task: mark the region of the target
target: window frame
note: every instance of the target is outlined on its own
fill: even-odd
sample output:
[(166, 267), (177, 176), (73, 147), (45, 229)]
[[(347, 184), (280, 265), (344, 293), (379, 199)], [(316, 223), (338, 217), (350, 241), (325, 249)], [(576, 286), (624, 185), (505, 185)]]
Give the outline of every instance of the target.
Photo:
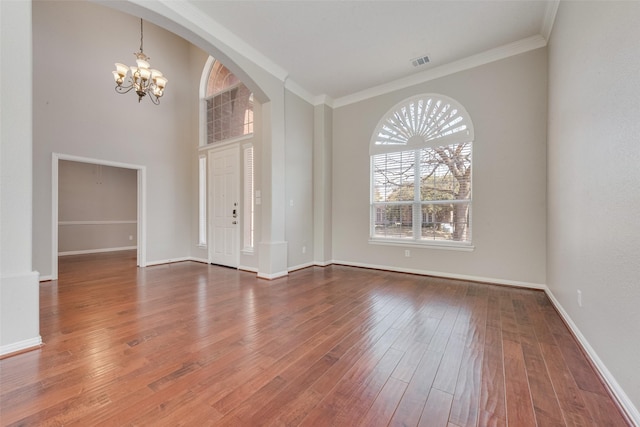
[[(369, 244), (399, 246), (425, 247), (454, 250), (470, 251), (474, 249), (472, 238), (472, 212), (473, 208), (472, 185), (474, 135), (473, 126), (469, 115), (462, 105), (451, 98), (438, 94), (420, 94), (406, 99), (393, 106), (381, 119), (373, 132), (370, 143), (370, 201)], [(468, 197), (463, 199), (431, 200), (422, 200), (420, 184), (424, 177), (421, 156), (421, 151), (469, 143), (469, 156)], [(376, 194), (380, 187), (376, 185), (376, 161), (380, 161), (380, 155), (397, 154), (399, 159), (406, 159), (407, 153), (411, 153), (413, 182), (402, 183), (409, 188), (413, 185), (413, 197), (409, 200), (376, 200)], [(424, 237), (422, 232), (424, 207), (429, 206), (463, 204), (467, 204), (466, 240), (462, 241), (442, 239)], [(392, 236), (383, 236), (375, 231), (381, 213), (379, 207), (408, 206), (411, 211), (411, 233), (408, 237)], [(401, 234), (406, 212), (398, 211), (397, 215), (400, 220)], [(404, 122), (395, 128), (398, 132), (394, 132), (394, 122), (407, 118), (413, 123)], [(439, 113), (432, 117), (428, 115)], [(434, 116), (438, 120), (431, 120)]]

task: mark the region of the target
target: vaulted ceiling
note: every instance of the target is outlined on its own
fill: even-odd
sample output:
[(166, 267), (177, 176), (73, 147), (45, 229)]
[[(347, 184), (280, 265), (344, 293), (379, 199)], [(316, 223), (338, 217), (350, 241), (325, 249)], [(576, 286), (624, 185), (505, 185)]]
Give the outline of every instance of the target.
[[(221, 25), (287, 73), (288, 79), (312, 97), (324, 96), (334, 100), (355, 97), (394, 82), (427, 79), (429, 75), (442, 74), (539, 47), (544, 46), (551, 30), (558, 1), (486, 1), (482, 0), (466, 1), (216, 1), (190, 0), (191, 5), (210, 19)], [(412, 60), (427, 55), (431, 61), (415, 68)]]

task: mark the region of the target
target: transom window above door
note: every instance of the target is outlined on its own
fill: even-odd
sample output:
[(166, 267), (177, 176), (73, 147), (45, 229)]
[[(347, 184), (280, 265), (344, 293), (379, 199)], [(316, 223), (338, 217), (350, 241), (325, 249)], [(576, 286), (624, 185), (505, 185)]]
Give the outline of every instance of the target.
[(210, 71), (204, 96), (206, 107), (206, 144), (212, 144), (253, 134), (253, 94), (244, 84), (219, 61), (214, 61)]

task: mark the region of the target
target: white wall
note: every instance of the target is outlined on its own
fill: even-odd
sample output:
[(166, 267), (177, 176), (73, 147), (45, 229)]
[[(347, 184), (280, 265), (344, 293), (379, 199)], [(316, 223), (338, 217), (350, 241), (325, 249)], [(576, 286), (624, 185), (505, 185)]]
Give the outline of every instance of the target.
[(144, 50), (150, 57), (151, 65), (164, 73), (170, 81), (159, 106), (153, 105), (147, 98), (138, 103), (135, 93), (116, 95), (111, 74), (115, 62), (133, 63), (140, 39), (140, 19), (90, 2), (47, 1), (33, 3), (34, 67), (33, 83), (34, 139), (33, 161), (34, 171), (34, 264), (44, 277), (51, 274), (51, 159), (54, 152), (88, 158), (145, 166), (147, 175), (146, 202), (147, 263), (189, 257), (191, 236), (191, 171), (193, 149), (198, 133), (191, 120), (193, 93), (197, 93), (198, 81), (182, 77), (189, 74), (191, 45), (182, 39), (147, 22), (144, 27)]
[(39, 302), (38, 271), (33, 271), (31, 258), (32, 248), (31, 236), (32, 200), (32, 120), (31, 101), (32, 91), (31, 78), (32, 74), (31, 43), (31, 2), (13, 2), (1, 1), (0, 6), (0, 217), (0, 354), (5, 354), (41, 344), (39, 325)]
[[(640, 2), (561, 2), (549, 46), (548, 236), (548, 286), (595, 352), (636, 407), (640, 407), (640, 141), (640, 52), (637, 44), (640, 39)], [(577, 290), (582, 290), (583, 306), (578, 307)]]
[[(545, 282), (545, 179), (546, 105), (546, 49), (530, 52), (336, 109), (333, 115), (333, 258), (339, 262), (483, 279), (504, 283), (517, 283), (542, 286)], [(389, 108), (404, 99), (420, 93), (439, 93), (455, 99), (467, 109), (474, 124), (472, 229), (474, 250), (469, 252), (424, 248), (389, 246), (369, 244), (369, 207), (370, 181), (369, 144), (374, 128)], [(411, 249), (411, 258), (404, 257), (404, 249)]]

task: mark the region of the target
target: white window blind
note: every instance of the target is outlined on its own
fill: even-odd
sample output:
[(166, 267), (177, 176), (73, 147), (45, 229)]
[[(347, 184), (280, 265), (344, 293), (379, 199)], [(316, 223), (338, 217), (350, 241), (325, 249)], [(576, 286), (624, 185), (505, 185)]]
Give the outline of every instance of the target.
[(244, 178), (244, 201), (243, 206), (244, 210), (243, 233), (243, 250), (251, 252), (254, 248), (254, 169), (253, 146), (245, 146), (243, 150)]
[(198, 164), (199, 166), (199, 178), (198, 182), (199, 188), (199, 199), (198, 197), (199, 205), (199, 219), (198, 244), (201, 246), (207, 246), (207, 163), (206, 156), (200, 156)]

